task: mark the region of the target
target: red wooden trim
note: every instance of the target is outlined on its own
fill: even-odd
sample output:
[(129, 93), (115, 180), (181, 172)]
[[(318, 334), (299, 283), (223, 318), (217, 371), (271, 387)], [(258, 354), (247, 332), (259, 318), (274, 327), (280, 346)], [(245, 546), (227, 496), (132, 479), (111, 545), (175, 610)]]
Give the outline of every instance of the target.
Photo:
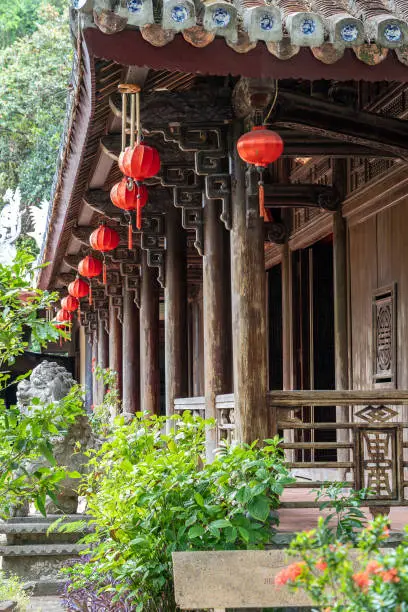
[(408, 82), (408, 67), (399, 62), (394, 52), (390, 52), (385, 60), (379, 65), (372, 67), (358, 60), (351, 49), (346, 49), (343, 58), (334, 64), (327, 65), (314, 58), (310, 50), (306, 48), (301, 49), (298, 55), (288, 60), (280, 60), (270, 54), (264, 44), (258, 43), (256, 48), (245, 54), (239, 54), (230, 48), (222, 38), (217, 38), (205, 48), (196, 48), (185, 41), (180, 33), (172, 42), (163, 47), (155, 47), (143, 39), (139, 31), (125, 30), (117, 34), (107, 35), (95, 28), (88, 28), (83, 32), (89, 50), (95, 57), (115, 61), (124, 65), (146, 66), (153, 69), (163, 69), (193, 73), (219, 75), (231, 75), (253, 77), (266, 77), (280, 79), (286, 78), (321, 79), (381, 81), (394, 81)]

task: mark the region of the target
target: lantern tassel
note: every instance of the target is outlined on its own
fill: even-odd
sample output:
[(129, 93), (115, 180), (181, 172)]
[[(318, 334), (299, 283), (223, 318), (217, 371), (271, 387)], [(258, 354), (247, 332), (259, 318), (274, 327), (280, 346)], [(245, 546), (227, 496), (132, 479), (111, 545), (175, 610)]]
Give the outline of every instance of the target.
[(128, 249), (131, 250), (133, 249), (133, 234), (131, 218), (129, 218), (128, 231)]
[(92, 307), (93, 302), (92, 297), (92, 286), (90, 282), (89, 285), (89, 303)]
[(104, 259), (103, 264), (103, 284), (106, 285), (107, 283), (107, 272), (106, 263)]
[(258, 188), (259, 186), (259, 199), (260, 217), (264, 218), (265, 221), (267, 219), (267, 215), (265, 207), (265, 195), (263, 177), (263, 167), (258, 167), (259, 177)]

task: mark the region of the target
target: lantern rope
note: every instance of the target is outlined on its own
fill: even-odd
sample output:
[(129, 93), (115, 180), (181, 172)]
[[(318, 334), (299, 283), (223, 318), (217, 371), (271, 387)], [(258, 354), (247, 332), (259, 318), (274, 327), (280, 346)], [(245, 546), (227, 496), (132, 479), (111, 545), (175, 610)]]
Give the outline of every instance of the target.
[(267, 125), (267, 123), (276, 104), (278, 93), (278, 80), (275, 80), (275, 92), (274, 97), (269, 110), (263, 122), (263, 125)]

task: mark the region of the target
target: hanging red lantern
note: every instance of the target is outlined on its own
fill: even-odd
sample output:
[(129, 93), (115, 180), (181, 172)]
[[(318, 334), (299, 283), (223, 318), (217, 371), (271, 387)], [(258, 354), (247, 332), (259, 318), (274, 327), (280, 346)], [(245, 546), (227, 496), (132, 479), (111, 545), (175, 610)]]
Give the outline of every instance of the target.
[[(136, 210), (136, 223), (137, 229), (141, 229), (142, 208), (147, 204), (148, 198), (148, 191), (145, 185), (139, 183), (131, 178), (124, 177), (121, 181), (113, 186), (110, 193), (112, 203), (116, 206), (130, 213), (130, 211)], [(128, 247), (131, 251), (133, 247), (133, 237), (130, 214), (129, 217), (128, 242)]]
[[(72, 318), (72, 313), (62, 307), (56, 314), (55, 318), (56, 324), (55, 325), (56, 329), (65, 330), (70, 330)], [(60, 336), (60, 346), (62, 346), (62, 336)]]
[[(99, 276), (101, 274), (103, 267), (101, 260), (97, 258), (91, 256), (87, 256), (79, 262), (78, 267), (78, 273), (83, 276), (89, 279)], [(89, 302), (92, 306), (92, 285), (89, 281)]]
[[(114, 230), (104, 225), (102, 225), (92, 232), (89, 241), (90, 241), (90, 245), (93, 249), (103, 253), (113, 250), (118, 246), (120, 241), (120, 237), (118, 233)], [(103, 263), (103, 283), (106, 284), (106, 263), (104, 258)]]
[(131, 177), (137, 181), (141, 181), (154, 176), (160, 171), (160, 157), (158, 151), (154, 148), (142, 143), (137, 143), (131, 147), (126, 147), (119, 157), (119, 167), (125, 176)]
[(249, 132), (245, 134), (238, 139), (237, 146), (238, 153), (242, 160), (256, 167), (260, 175), (259, 188), (260, 215), (265, 218), (267, 215), (264, 203), (264, 195), (263, 172), (266, 167), (278, 159), (282, 154), (284, 145), (282, 139), (278, 133), (267, 129), (263, 126), (256, 126)]
[(62, 308), (57, 311), (57, 313), (55, 319), (58, 323), (60, 325), (56, 326), (60, 329), (61, 329), (65, 327), (69, 327), (69, 325), (72, 320), (72, 313), (67, 310), (63, 308)]
[(68, 285), (68, 293), (72, 296), (78, 299), (88, 296), (89, 292), (89, 286), (86, 282), (79, 278), (77, 278)]
[(61, 308), (69, 312), (74, 312), (78, 309), (79, 305), (79, 300), (75, 297), (71, 295), (69, 295), (61, 299)]
[(89, 279), (96, 277), (100, 275), (102, 271), (102, 263), (100, 259), (88, 255), (78, 263), (78, 273), (83, 276)]

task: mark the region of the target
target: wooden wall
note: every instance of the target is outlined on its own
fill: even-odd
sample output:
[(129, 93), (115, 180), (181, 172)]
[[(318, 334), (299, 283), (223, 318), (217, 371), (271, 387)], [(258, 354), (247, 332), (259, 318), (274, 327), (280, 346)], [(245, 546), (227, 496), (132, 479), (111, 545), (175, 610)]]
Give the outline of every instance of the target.
[(349, 250), (351, 346), (350, 355), (351, 387), (355, 389), (367, 389), (374, 388), (372, 366), (373, 334), (372, 306), (373, 292), (377, 289), (396, 283), (396, 384), (382, 383), (382, 388), (386, 385), (403, 389), (408, 387), (408, 195), (394, 206), (387, 208), (356, 225), (352, 225), (349, 230)]

